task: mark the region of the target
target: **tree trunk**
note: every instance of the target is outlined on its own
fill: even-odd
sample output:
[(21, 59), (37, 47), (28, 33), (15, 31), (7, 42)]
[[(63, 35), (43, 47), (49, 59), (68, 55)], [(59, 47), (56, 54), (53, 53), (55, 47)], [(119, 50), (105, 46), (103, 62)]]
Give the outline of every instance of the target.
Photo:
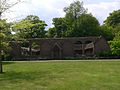
[[(3, 57), (1, 47), (0, 48), (0, 73), (3, 73), (2, 61)], [(0, 12), (0, 19), (1, 21), (1, 16), (2, 12)], [(0, 44), (2, 43), (2, 40), (0, 40)], [(0, 32), (1, 34), (1, 29)], [(2, 45), (0, 45), (0, 46), (1, 46)]]
[[(0, 47), (0, 73), (3, 73), (2, 60), (4, 59), (3, 50), (1, 50), (2, 48)], [(2, 43), (2, 40), (0, 40), (0, 44)], [(1, 46), (1, 45), (0, 45)]]
[(0, 60), (0, 73), (3, 73), (2, 61), (2, 57)]

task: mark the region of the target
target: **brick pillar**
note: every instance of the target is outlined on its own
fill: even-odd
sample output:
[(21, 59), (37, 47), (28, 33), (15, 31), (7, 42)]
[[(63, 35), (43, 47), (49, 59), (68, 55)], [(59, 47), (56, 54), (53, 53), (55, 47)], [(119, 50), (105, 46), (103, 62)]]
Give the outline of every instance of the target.
[(32, 43), (33, 42), (29, 41), (29, 53), (31, 57), (32, 55)]
[(82, 47), (82, 56), (86, 55), (85, 54), (85, 48), (84, 50), (85, 44), (83, 42)]
[(95, 53), (95, 46), (93, 42), (93, 56)]

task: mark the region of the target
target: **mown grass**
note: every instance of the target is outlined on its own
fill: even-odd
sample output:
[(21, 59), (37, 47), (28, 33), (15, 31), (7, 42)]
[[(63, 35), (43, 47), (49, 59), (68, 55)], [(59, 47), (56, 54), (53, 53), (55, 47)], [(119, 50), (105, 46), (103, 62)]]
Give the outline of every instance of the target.
[(4, 72), (6, 73), (0, 74), (0, 90), (120, 90), (120, 61), (63, 61), (54, 61), (50, 62), (21, 62), (5, 63), (4, 66)]

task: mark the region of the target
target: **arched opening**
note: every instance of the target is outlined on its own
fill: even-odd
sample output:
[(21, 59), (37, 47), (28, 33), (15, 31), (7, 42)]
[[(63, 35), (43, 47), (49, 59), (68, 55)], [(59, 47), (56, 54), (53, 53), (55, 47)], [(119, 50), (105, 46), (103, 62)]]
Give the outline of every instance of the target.
[(74, 56), (76, 57), (80, 57), (82, 54), (82, 50), (74, 50)]
[(85, 50), (85, 55), (93, 55), (93, 48), (90, 48), (88, 49)]
[(57, 45), (56, 44), (53, 48), (53, 58), (56, 59), (60, 59), (61, 57), (61, 48)]
[(76, 57), (80, 57), (81, 56), (83, 51), (82, 50), (82, 42), (80, 41), (76, 41), (74, 44), (74, 56)]

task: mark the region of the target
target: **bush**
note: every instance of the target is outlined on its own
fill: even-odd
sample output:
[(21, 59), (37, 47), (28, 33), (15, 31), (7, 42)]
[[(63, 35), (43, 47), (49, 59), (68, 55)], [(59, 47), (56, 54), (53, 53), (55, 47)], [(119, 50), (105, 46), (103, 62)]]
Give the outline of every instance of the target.
[(98, 54), (97, 56), (102, 57), (108, 57), (113, 58), (111, 57), (115, 58), (113, 57), (119, 58), (120, 56), (120, 40), (115, 41), (114, 39), (114, 41), (110, 41), (108, 42), (111, 50), (107, 51), (104, 51)]
[(113, 56), (112, 53), (112, 51), (110, 50), (108, 51), (104, 51), (98, 54), (100, 55), (97, 56), (104, 57), (109, 57)]
[(110, 41), (108, 42), (110, 46), (111, 51), (113, 56), (120, 56), (120, 40), (116, 40), (118, 41)]

